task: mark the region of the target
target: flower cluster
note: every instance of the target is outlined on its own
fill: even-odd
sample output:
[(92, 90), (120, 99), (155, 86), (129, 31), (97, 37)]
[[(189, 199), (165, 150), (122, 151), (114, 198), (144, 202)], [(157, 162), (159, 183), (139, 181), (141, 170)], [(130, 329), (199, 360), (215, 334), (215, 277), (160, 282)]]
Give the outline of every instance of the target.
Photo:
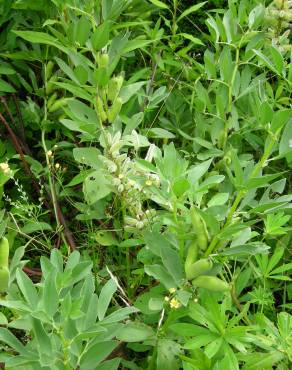
[(171, 288), (170, 287), (169, 292), (171, 296), (165, 296), (165, 301), (168, 302), (171, 309), (177, 309), (181, 307), (182, 306), (181, 302), (176, 298), (178, 297), (173, 296), (176, 292), (176, 288)]
[(143, 204), (148, 198), (147, 193), (151, 187), (160, 187), (160, 180), (158, 175), (146, 170), (139, 168), (134, 160), (133, 160), (125, 153), (121, 153), (121, 149), (128, 143), (123, 140), (120, 131), (113, 135), (108, 132), (104, 133), (104, 134), (104, 155), (101, 155), (99, 158), (103, 163), (115, 192), (120, 196), (126, 208), (126, 215), (124, 219), (126, 228), (133, 231), (136, 229), (141, 230), (154, 218), (156, 213), (155, 209), (150, 209), (144, 210)]
[(4, 175), (8, 177), (12, 177), (13, 176), (13, 172), (10, 168), (8, 164), (9, 163), (4, 162), (2, 163), (0, 163), (0, 170)]

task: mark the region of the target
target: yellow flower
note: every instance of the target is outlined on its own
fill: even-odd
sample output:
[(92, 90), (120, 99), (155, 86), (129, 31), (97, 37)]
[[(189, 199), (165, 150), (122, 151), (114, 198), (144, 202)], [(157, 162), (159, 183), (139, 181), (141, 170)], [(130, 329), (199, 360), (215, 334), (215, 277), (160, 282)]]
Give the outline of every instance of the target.
[(150, 180), (148, 180), (144, 183), (148, 186), (151, 186), (152, 185), (152, 181)]
[(164, 299), (166, 302), (169, 302), (170, 298), (167, 296), (165, 296)]
[(47, 153), (47, 156), (50, 157), (54, 154), (53, 153), (50, 149)]
[(181, 303), (175, 298), (172, 298), (170, 302), (170, 307), (176, 309), (180, 308), (181, 307)]
[(56, 170), (60, 169), (60, 165), (61, 164), (57, 163), (55, 165)]
[(172, 294), (176, 292), (176, 288), (170, 288), (169, 290), (170, 294)]

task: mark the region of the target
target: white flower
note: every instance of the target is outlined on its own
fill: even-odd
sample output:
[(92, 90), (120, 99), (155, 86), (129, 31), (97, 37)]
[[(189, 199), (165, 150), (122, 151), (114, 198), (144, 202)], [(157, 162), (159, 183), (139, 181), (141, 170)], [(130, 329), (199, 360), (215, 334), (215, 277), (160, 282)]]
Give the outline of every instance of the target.
[(0, 170), (7, 176), (13, 175), (12, 174), (12, 172), (8, 164), (9, 163), (2, 162), (4, 163), (0, 163)]

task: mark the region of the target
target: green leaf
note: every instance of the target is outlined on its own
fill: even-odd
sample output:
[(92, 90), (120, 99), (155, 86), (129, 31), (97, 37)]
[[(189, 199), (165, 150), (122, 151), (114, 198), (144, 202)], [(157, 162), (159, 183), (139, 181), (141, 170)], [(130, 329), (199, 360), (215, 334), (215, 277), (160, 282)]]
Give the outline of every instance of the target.
[(190, 14), (197, 11), (198, 10), (208, 2), (206, 1), (204, 2), (202, 2), (194, 5), (185, 10), (177, 19), (177, 23)]
[(157, 347), (157, 370), (176, 370), (180, 367), (178, 359), (178, 356), (181, 351), (180, 346), (177, 342), (174, 341), (169, 339), (165, 339), (161, 338), (158, 342)]
[(157, 280), (161, 282), (167, 289), (175, 288), (177, 285), (172, 277), (164, 267), (160, 265), (156, 264), (157, 265), (145, 265), (144, 267), (145, 271), (148, 275), (152, 276)]
[(230, 196), (230, 194), (228, 193), (218, 193), (213, 196), (208, 203), (208, 207), (219, 206), (224, 205), (228, 200)]
[(152, 328), (142, 323), (138, 323), (132, 322), (125, 325), (118, 331), (117, 336), (118, 339), (125, 342), (139, 342), (144, 341), (150, 338), (154, 337), (154, 332)]
[(0, 79), (0, 92), (13, 93), (17, 91), (11, 86), (11, 85), (4, 81), (5, 80)]
[(94, 203), (110, 194), (112, 190), (111, 190), (109, 181), (106, 178), (102, 171), (95, 171), (89, 175), (85, 180), (83, 186), (83, 190), (85, 198), (85, 199), (89, 205), (94, 204)]
[(39, 231), (43, 231), (47, 230), (51, 231), (52, 229), (52, 228), (48, 223), (44, 222), (39, 222), (35, 221), (31, 222), (30, 221), (26, 223), (21, 229), (22, 232), (29, 235), (30, 234)]
[(79, 81), (76, 77), (73, 71), (62, 59), (55, 57), (55, 59), (58, 65), (63, 72), (74, 82), (78, 85), (80, 85)]
[(110, 23), (109, 21), (105, 21), (105, 22), (98, 26), (93, 35), (91, 39), (92, 45), (95, 51), (97, 51), (101, 49), (107, 44), (109, 40), (110, 28)]
[(184, 33), (182, 33), (178, 34), (189, 40), (195, 45), (204, 45), (204, 43), (199, 39), (190, 34)]
[(95, 237), (96, 241), (101, 245), (103, 246), (107, 246), (118, 245), (119, 244), (113, 232), (108, 230), (104, 230), (96, 232)]
[(19, 287), (25, 299), (32, 309), (36, 309), (39, 301), (39, 299), (37, 291), (34, 285), (31, 280), (22, 270), (18, 269), (16, 273), (16, 279)]
[(141, 49), (150, 44), (154, 42), (154, 40), (145, 40), (137, 38), (129, 41), (128, 41), (124, 48), (122, 49), (122, 53), (125, 54), (126, 54), (137, 49)]
[(59, 49), (65, 53), (68, 53), (68, 49), (64, 46), (58, 42), (58, 40), (54, 37), (46, 33), (41, 32), (29, 31), (19, 31), (13, 30), (14, 33), (18, 36), (29, 42), (34, 43), (50, 45)]
[(260, 176), (262, 177), (257, 177), (249, 179), (244, 185), (246, 189), (250, 190), (252, 189), (264, 187), (269, 186), (270, 181), (271, 181), (281, 176), (283, 174), (281, 173), (275, 173), (277, 174), (266, 175)]
[(235, 256), (233, 257), (240, 256), (244, 256), (262, 254), (267, 254), (270, 248), (269, 246), (263, 243), (257, 242), (253, 242), (255, 243), (250, 243), (242, 245), (238, 245), (234, 247), (229, 248), (220, 253), (220, 255), (227, 256)]
[(118, 370), (118, 368), (120, 364), (121, 359), (119, 358), (115, 358), (108, 361), (105, 361), (96, 368), (96, 370)]
[(45, 330), (43, 325), (41, 321), (40, 320), (33, 317), (31, 317), (32, 326), (33, 326), (34, 335), (38, 343), (40, 350), (41, 353), (50, 356), (50, 355), (52, 351), (52, 344), (50, 338)]
[(95, 169), (100, 169), (101, 167), (101, 163), (99, 159), (98, 158), (101, 153), (100, 150), (94, 147), (87, 147), (85, 148), (74, 148), (73, 151), (73, 156), (76, 161), (84, 165), (90, 166), (91, 167)]
[(169, 11), (169, 9), (168, 5), (161, 1), (157, 0), (149, 0), (150, 2), (158, 7), (164, 9), (168, 9)]
[(122, 87), (119, 95), (122, 99), (123, 103), (126, 103), (132, 96), (136, 95), (139, 90), (148, 82), (146, 81), (139, 81)]
[(179, 255), (178, 254), (175, 250), (169, 247), (167, 248), (161, 248), (161, 256), (162, 262), (168, 272), (173, 278), (176, 283), (176, 285), (180, 285), (182, 280), (184, 277), (184, 275)]
[(116, 347), (119, 343), (116, 341), (107, 341), (103, 342), (99, 342), (88, 348), (83, 354), (80, 361), (80, 368), (83, 370), (91, 370), (96, 369), (98, 364), (100, 364), (103, 360), (107, 358)]
[(208, 160), (203, 162), (195, 166), (191, 167), (188, 171), (188, 177), (191, 183), (196, 183), (208, 170), (213, 160), (214, 159), (210, 159)]
[(276, 351), (270, 351), (272, 352), (252, 354), (254, 355), (251, 356), (246, 356), (247, 364), (241, 369), (246, 370), (256, 370), (260, 368), (271, 368), (283, 359), (284, 355), (283, 353)]
[(204, 352), (209, 358), (212, 358), (217, 354), (221, 347), (223, 343), (223, 338), (217, 338), (217, 339), (206, 345)]
[(75, 41), (81, 46), (83, 46), (86, 42), (88, 40), (91, 28), (91, 23), (87, 17), (83, 16), (79, 19), (79, 20), (77, 24), (76, 37)]
[(52, 83), (62, 89), (67, 90), (73, 94), (73, 96), (81, 98), (90, 102), (91, 104), (92, 102), (92, 95), (88, 93), (85, 89), (77, 86), (76, 85), (69, 82), (54, 82)]
[(106, 312), (111, 301), (113, 296), (117, 289), (117, 286), (115, 282), (111, 279), (104, 285), (104, 286), (101, 291), (98, 301), (97, 310), (98, 317), (101, 322), (104, 319)]
[(0, 342), (6, 343), (6, 344), (19, 353), (21, 353), (25, 352), (25, 348), (21, 342), (7, 329), (5, 328), (0, 328)]
[(0, 326), (6, 326), (8, 323), (8, 321), (5, 315), (1, 312), (0, 313)]
[(56, 276), (55, 272), (51, 272), (48, 277), (47, 275), (45, 281), (43, 288), (43, 301), (44, 309), (48, 316), (52, 318), (57, 311), (58, 310), (59, 302), (59, 298), (56, 286)]
[(292, 126), (291, 121), (288, 121), (283, 131), (279, 146), (279, 155), (285, 155), (286, 159), (288, 163), (292, 163)]
[(288, 120), (288, 124), (291, 124), (292, 109), (282, 109), (274, 113), (271, 125), (271, 131), (276, 134), (277, 133), (280, 131), (287, 122)]

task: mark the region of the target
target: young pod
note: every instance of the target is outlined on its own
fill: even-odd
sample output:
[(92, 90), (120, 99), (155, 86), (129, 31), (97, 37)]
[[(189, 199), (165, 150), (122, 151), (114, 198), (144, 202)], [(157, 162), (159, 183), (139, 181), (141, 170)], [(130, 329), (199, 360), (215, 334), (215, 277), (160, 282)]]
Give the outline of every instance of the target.
[(187, 272), (192, 264), (197, 260), (198, 254), (198, 247), (196, 242), (194, 242), (189, 246), (185, 262), (185, 270), (186, 276), (188, 276), (188, 272)]
[(211, 269), (213, 265), (211, 260), (207, 259), (201, 259), (199, 260), (188, 266), (188, 267), (186, 270), (186, 276), (188, 280), (191, 280), (203, 274), (207, 271)]
[(47, 108), (50, 109), (50, 107), (54, 104), (57, 99), (58, 96), (56, 92), (55, 92), (51, 95), (50, 95), (49, 99), (47, 101)]
[(47, 64), (46, 67), (46, 79), (48, 80), (52, 75), (52, 73), (54, 65), (53, 61), (50, 60)]
[(54, 83), (55, 82), (58, 80), (58, 76), (56, 74), (51, 77), (51, 79), (47, 82), (46, 89), (46, 94), (47, 96), (51, 95), (51, 93), (55, 90), (56, 86)]
[(119, 113), (121, 109), (123, 103), (121, 98), (118, 97), (115, 101), (113, 105), (110, 109), (108, 113), (108, 118), (109, 122), (113, 123)]
[(60, 99), (54, 102), (48, 109), (49, 113), (50, 111), (51, 113), (56, 111), (60, 109), (67, 104), (68, 99), (67, 98), (64, 98)]
[(102, 99), (98, 96), (97, 97), (96, 104), (98, 113), (101, 120), (103, 122), (107, 121), (107, 115), (105, 111), (104, 110)]
[(10, 275), (8, 267), (0, 267), (0, 293), (5, 293), (7, 291), (9, 283), (9, 279)]
[(196, 208), (192, 207), (190, 211), (192, 224), (194, 230), (197, 238), (197, 243), (200, 249), (204, 251), (207, 248), (208, 244), (208, 239), (204, 224), (199, 213), (197, 212)]
[(222, 292), (229, 291), (230, 289), (229, 285), (227, 283), (220, 279), (214, 276), (210, 276), (202, 275), (193, 280), (192, 283), (195, 287), (203, 288), (211, 291), (218, 292)]
[(109, 101), (114, 102), (118, 95), (122, 86), (123, 82), (123, 76), (117, 76), (119, 77), (114, 77), (111, 79), (110, 80), (108, 86), (108, 96), (107, 96)]
[(9, 243), (6, 237), (2, 237), (0, 241), (0, 267), (6, 267), (8, 268), (9, 250)]
[(98, 64), (99, 68), (107, 68), (109, 63), (109, 55), (107, 53), (103, 53), (98, 56)]

